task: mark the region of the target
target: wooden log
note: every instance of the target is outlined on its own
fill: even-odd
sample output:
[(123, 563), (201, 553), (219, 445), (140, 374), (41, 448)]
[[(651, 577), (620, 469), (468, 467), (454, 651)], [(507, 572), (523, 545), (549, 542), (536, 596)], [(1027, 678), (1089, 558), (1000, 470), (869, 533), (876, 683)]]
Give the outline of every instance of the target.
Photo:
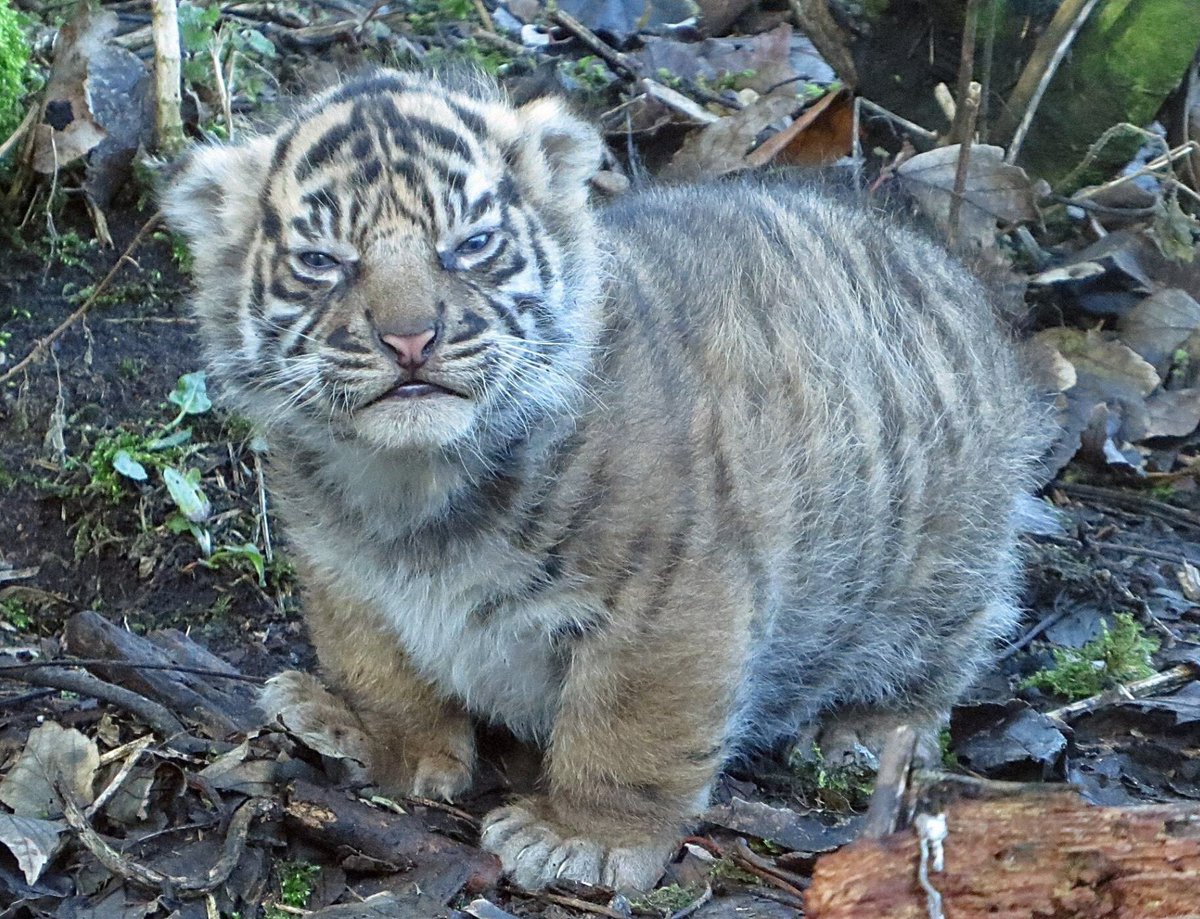
[[(952, 800), (937, 810), (945, 814), (948, 831), (943, 843), (944, 870), (927, 869), (928, 884), (941, 896), (944, 915), (953, 919), (1027, 919), (1031, 916), (1056, 916), (1088, 919), (1158, 919), (1194, 917), (1200, 912), (1200, 805), (1177, 804), (1124, 808), (1090, 806), (1069, 789), (1051, 788), (1038, 794), (1021, 785), (1021, 793), (973, 800)], [(929, 919), (931, 894), (919, 883), (920, 841), (912, 828), (878, 839), (863, 839), (818, 860), (804, 903), (810, 919), (836, 919), (886, 915), (890, 919)]]
[(361, 870), (367, 863), (376, 862), (384, 869), (425, 867), (433, 861), (470, 869), (463, 872), (464, 889), (469, 893), (479, 893), (496, 885), (500, 875), (500, 863), (493, 855), (428, 830), (418, 817), (372, 807), (336, 789), (324, 788), (299, 780), (292, 785), (284, 811), (285, 825), (292, 831), (321, 847), (353, 860), (351, 865)]

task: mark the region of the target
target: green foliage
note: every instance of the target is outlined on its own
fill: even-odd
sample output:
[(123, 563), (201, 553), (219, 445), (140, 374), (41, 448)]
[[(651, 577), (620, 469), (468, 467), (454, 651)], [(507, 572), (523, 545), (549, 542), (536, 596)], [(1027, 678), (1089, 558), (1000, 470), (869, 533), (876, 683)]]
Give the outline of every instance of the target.
[(252, 99), (256, 99), (264, 87), (264, 72), (260, 65), (263, 60), (275, 57), (276, 50), (272, 42), (259, 30), (248, 27), (237, 27), (221, 21), (220, 4), (183, 1), (178, 6), (181, 47), (183, 53), (182, 74), (186, 83), (215, 92), (214, 55), (225, 72), (240, 58), (244, 58), (251, 66), (240, 70), (237, 85), (239, 92)]
[[(277, 869), (280, 890), (278, 901), (279, 905), (302, 910), (307, 906), (312, 894), (316, 878), (320, 871), (319, 866), (298, 862), (281, 862)], [(292, 912), (276, 907), (268, 907), (265, 914), (266, 919), (291, 919)]]
[(452, 48), (434, 48), (429, 51), (424, 60), (425, 65), (435, 69), (441, 66), (463, 64), (481, 69), (492, 75), (497, 75), (501, 69), (512, 62), (512, 58), (498, 49), (482, 47), (473, 37), (457, 42)]
[(630, 904), (636, 911), (669, 916), (690, 905), (701, 895), (702, 889), (695, 887), (672, 884), (650, 891)]
[(29, 71), (30, 49), (22, 28), (22, 17), (10, 4), (10, 0), (0, 0), (0, 141), (7, 139), (20, 123), (24, 115), (23, 106), (24, 98), (29, 88)]
[(1022, 687), (1035, 687), (1072, 700), (1090, 697), (1112, 686), (1153, 675), (1150, 657), (1158, 648), (1159, 642), (1145, 634), (1130, 613), (1120, 613), (1115, 616), (1115, 624), (1111, 630), (1104, 624), (1102, 634), (1079, 649), (1054, 648), (1055, 667), (1039, 670), (1021, 683)]
[(820, 808), (836, 811), (848, 811), (864, 807), (868, 802), (874, 787), (874, 775), (868, 767), (856, 765), (834, 766), (826, 763), (818, 746), (814, 743), (810, 751), (794, 750), (789, 758), (789, 765), (799, 785), (797, 790), (805, 800)]
[(0, 320), (0, 353), (6, 350), (12, 338), (12, 331), (5, 328), (6, 324), (13, 320), (27, 319), (31, 318), (31, 314), (28, 309), (15, 307), (11, 307), (6, 318)]
[(0, 600), (0, 619), (19, 631), (25, 632), (30, 630), (33, 625), (33, 617), (20, 600), (13, 598)]
[(586, 55), (576, 60), (563, 60), (559, 65), (562, 72), (568, 79), (573, 81), (586, 91), (601, 92), (608, 88), (614, 80), (613, 75), (603, 60), (593, 55)]
[(439, 25), (448, 22), (459, 22), (468, 20), (476, 14), (472, 0), (410, 0), (407, 19), (413, 30), (419, 34), (431, 34), (437, 31)]

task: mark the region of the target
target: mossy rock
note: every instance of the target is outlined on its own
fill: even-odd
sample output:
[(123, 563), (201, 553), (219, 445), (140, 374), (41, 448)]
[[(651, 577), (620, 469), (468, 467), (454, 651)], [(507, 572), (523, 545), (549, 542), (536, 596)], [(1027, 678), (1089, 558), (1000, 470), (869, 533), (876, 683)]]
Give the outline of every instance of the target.
[[(1200, 4), (1195, 0), (1101, 0), (1064, 58), (1039, 107), (1020, 156), (1021, 166), (1054, 184), (1072, 171), (1084, 158), (1090, 146), (1111, 126), (1124, 122), (1143, 126), (1151, 122), (1169, 94), (1179, 85), (1200, 46)], [(1134, 154), (1141, 141), (1128, 137), (1108, 146), (1086, 174), (1077, 177), (1076, 186), (1107, 179)]]

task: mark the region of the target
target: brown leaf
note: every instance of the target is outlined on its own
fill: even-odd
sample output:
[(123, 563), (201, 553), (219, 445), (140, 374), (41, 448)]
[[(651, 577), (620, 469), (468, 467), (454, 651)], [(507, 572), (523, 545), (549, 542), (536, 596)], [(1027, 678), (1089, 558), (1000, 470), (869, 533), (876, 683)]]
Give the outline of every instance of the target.
[(1118, 332), (1121, 340), (1155, 367), (1159, 373), (1165, 375), (1170, 366), (1174, 353), (1200, 325), (1200, 304), (1185, 291), (1175, 288), (1158, 291), (1143, 300), (1118, 322)]
[(828, 93), (811, 105), (786, 128), (769, 138), (746, 156), (746, 164), (752, 168), (772, 163), (813, 168), (830, 164), (850, 153), (852, 146), (854, 118), (852, 97), (848, 89), (832, 93)]
[(768, 126), (783, 119), (789, 119), (800, 104), (795, 98), (789, 95), (763, 96), (741, 111), (690, 134), (663, 173), (664, 178), (672, 180), (691, 180), (724, 174), (746, 168), (745, 156)]
[[(1022, 168), (1003, 162), (1003, 148), (989, 145), (971, 146), (957, 233), (959, 239), (973, 241), (982, 248), (994, 247), (997, 224), (1006, 225), (1036, 220), (1039, 216), (1032, 184)], [(897, 174), (907, 191), (915, 198), (927, 215), (948, 232), (960, 147), (953, 145), (918, 154), (898, 167)]]
[(0, 799), (19, 816), (38, 818), (59, 817), (62, 813), (62, 803), (57, 787), (72, 795), (78, 804), (85, 805), (93, 800), (93, 781), (99, 765), (99, 755), (95, 742), (73, 728), (65, 729), (54, 722), (47, 722), (30, 732), (26, 745), (17, 762), (0, 783)]

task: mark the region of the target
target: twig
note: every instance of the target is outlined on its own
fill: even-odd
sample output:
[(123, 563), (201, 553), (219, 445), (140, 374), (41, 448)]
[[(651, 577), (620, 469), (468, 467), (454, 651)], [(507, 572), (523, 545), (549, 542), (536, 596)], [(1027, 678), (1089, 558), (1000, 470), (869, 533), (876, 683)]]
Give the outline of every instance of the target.
[(1065, 723), (1109, 705), (1135, 700), (1171, 691), (1200, 678), (1200, 664), (1184, 663), (1150, 677), (1121, 685), (1085, 699), (1045, 712), (1047, 717)]
[(895, 728), (889, 736), (881, 754), (875, 789), (871, 798), (866, 819), (861, 835), (865, 838), (881, 839), (897, 830), (917, 748), (917, 735), (913, 726), (905, 724)]
[(260, 525), (264, 549), (264, 559), (269, 566), (274, 560), (271, 532), (268, 512), (267, 495), (262, 466), (261, 457), (256, 451), (253, 458), (259, 507)]
[(1108, 504), (1131, 511), (1153, 515), (1170, 523), (1194, 529), (1200, 529), (1200, 515), (1158, 500), (1113, 489), (1074, 483), (1058, 483), (1055, 488), (1076, 499), (1104, 504)]
[(701, 895), (694, 901), (686, 906), (670, 915), (669, 919), (688, 919), (713, 899), (713, 891), (711, 885), (706, 884), (705, 889)]
[(992, 79), (995, 50), (995, 42), (1002, 0), (991, 0), (980, 79), (981, 87), (981, 98), (977, 126), (977, 134), (985, 143), (989, 137), (989, 105), (992, 88)]
[[(224, 30), (212, 39), (209, 49), (215, 89), (220, 101), (226, 126), (228, 141), (234, 141), (234, 125), (232, 111), (232, 102), (222, 66), (221, 56), (225, 42)], [(235, 52), (231, 49), (231, 59)]]
[(997, 656), (997, 662), (1001, 662), (1013, 656), (1029, 644), (1041, 634), (1066, 616), (1067, 610), (1058, 610), (1043, 619), (1027, 632), (1018, 640), (1006, 648)]
[(14, 707), (23, 707), (26, 703), (39, 700), (48, 696), (56, 694), (59, 690), (52, 688), (43, 688), (9, 697), (0, 698), (0, 709), (4, 709)]
[(131, 255), (150, 232), (156, 227), (161, 215), (156, 212), (138, 232), (107, 274), (99, 283), (85, 301), (50, 333), (37, 341), (27, 355), (0, 376), (0, 386), (9, 381), (30, 364), (51, 344), (55, 341), (70, 327), (87, 313), (105, 290), (127, 260), (132, 262)]
[(444, 812), (466, 823), (477, 830), (481, 827), (481, 823), (476, 817), (445, 802), (435, 800), (422, 797), (406, 796), (405, 800), (419, 806)]
[(487, 8), (481, 0), (473, 0), (474, 7), (480, 19), (484, 29), (490, 33), (495, 34), (496, 28), (491, 15)]
[(580, 21), (563, 10), (559, 9), (553, 13), (553, 20), (573, 34), (613, 68), (627, 77), (636, 80), (643, 76), (638, 62), (610, 46)]
[(39, 109), (38, 105), (33, 105), (13, 133), (2, 143), (0, 143), (0, 161), (17, 144), (33, 124), (37, 116)]
[(852, 89), (857, 85), (857, 73), (853, 59), (848, 50), (846, 39), (828, 7), (828, 0), (789, 0), (788, 5), (797, 26), (809, 39), (820, 55), (829, 65), (844, 84)]
[(956, 243), (969, 168), (970, 154), (974, 133), (975, 123), (979, 108), (981, 92), (980, 84), (972, 81), (968, 86), (965, 97), (960, 99), (955, 121), (956, 126), (960, 125), (965, 134), (960, 143), (954, 183), (948, 215), (948, 244), (952, 249)]
[(1063, 0), (1049, 26), (1038, 42), (1009, 99), (1009, 111), (1023, 110), (1023, 114), (1010, 142), (1005, 159), (1009, 164), (1015, 162), (1043, 96), (1068, 49), (1098, 0)]
[(261, 685), (267, 682), (266, 678), (214, 669), (171, 664), (114, 660), (101, 658), (56, 658), (48, 660), (22, 662), (15, 664), (0, 665), (0, 679), (9, 673), (47, 668), (70, 667), (85, 668), (100, 667), (138, 671), (167, 671), (193, 675), (212, 677)]
[(528, 898), (571, 908), (579, 911), (607, 917), (611, 919), (628, 919), (628, 914), (601, 904), (592, 903), (581, 899), (547, 891), (529, 891), (510, 885), (506, 885), (505, 889), (510, 893)]
[(883, 107), (863, 97), (859, 97), (855, 100), (859, 105), (874, 114), (888, 119), (908, 132), (930, 143), (936, 143), (939, 138), (936, 132), (931, 131), (894, 113)]
[(67, 822), (75, 831), (81, 842), (107, 870), (137, 886), (183, 897), (204, 895), (226, 882), (242, 858), (248, 833), (252, 820), (266, 811), (268, 803), (265, 799), (251, 798), (235, 812), (231, 818), (220, 856), (209, 870), (199, 877), (173, 876), (142, 864), (118, 852), (92, 828), (86, 817), (70, 794), (63, 789), (59, 789)]
[(95, 816), (119, 790), (143, 753), (154, 741), (154, 736), (145, 736), (125, 746), (131, 748), (126, 751), (125, 759), (120, 768), (106, 786), (84, 812), (85, 816), (89, 819)]
[(168, 745), (186, 753), (198, 753), (219, 750), (223, 745), (216, 742), (205, 741), (190, 735), (175, 715), (162, 705), (124, 688), (108, 683), (89, 673), (47, 667), (28, 672), (11, 666), (4, 668), (6, 678), (32, 685), (68, 691), (107, 702), (135, 715), (164, 737)]
[(739, 867), (757, 876), (768, 883), (799, 900), (803, 900), (803, 887), (807, 885), (807, 880), (778, 867), (771, 862), (758, 856), (750, 850), (744, 839), (739, 838), (727, 853), (727, 857)]
[(1118, 552), (1131, 555), (1174, 564), (1181, 567), (1184, 563), (1200, 564), (1200, 562), (1193, 562), (1185, 556), (1116, 543), (1101, 541), (1089, 541), (1084, 545), (1102, 551)]
[[(960, 53), (960, 59), (956, 90), (956, 112), (950, 132), (950, 143), (967, 143), (974, 133), (974, 120), (979, 110), (979, 99), (980, 91), (977, 84), (973, 82), (974, 72), (976, 37), (978, 32), (980, 0), (967, 0)], [(968, 100), (973, 91), (976, 99), (973, 113), (968, 110)], [(952, 217), (950, 222), (952, 234), (956, 225), (956, 220)]]

